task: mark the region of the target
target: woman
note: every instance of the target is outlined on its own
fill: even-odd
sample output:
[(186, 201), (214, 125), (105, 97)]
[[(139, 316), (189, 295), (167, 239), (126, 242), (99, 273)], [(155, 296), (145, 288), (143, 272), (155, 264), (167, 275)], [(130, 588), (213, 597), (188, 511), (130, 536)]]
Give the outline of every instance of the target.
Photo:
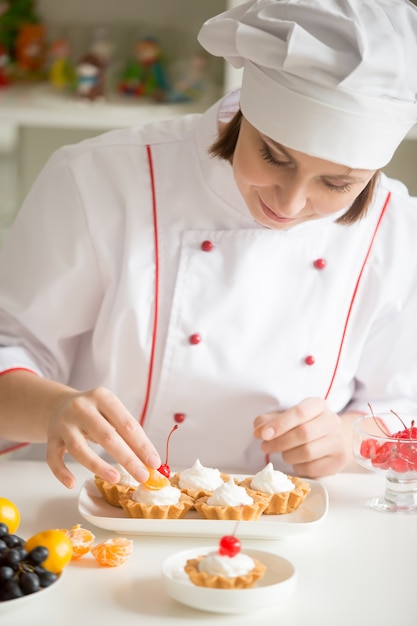
[(350, 459), (350, 424), (370, 403), (375, 410), (417, 411), (417, 342), (413, 342), (417, 309), (415, 235), (417, 227), (417, 203), (400, 183), (379, 174), (417, 118), (416, 93), (417, 12), (412, 3), (353, 0), (261, 0), (247, 3), (208, 21), (200, 31), (199, 40), (208, 51), (244, 68), (241, 91), (213, 105), (205, 114), (110, 133), (58, 151), (45, 167), (23, 205), (0, 256), (0, 407), (0, 432), (5, 450), (20, 446), (19, 456), (33, 456), (37, 447), (20, 444), (47, 442), (46, 458), (54, 474), (69, 488), (75, 484), (64, 458), (67, 453), (106, 480), (117, 482), (119, 475), (113, 464), (117, 460), (140, 482), (159, 464), (167, 435), (174, 423), (182, 424), (170, 443), (170, 465), (184, 468), (199, 458), (203, 464), (242, 473), (254, 472), (270, 459), (277, 469), (315, 478), (345, 469)]

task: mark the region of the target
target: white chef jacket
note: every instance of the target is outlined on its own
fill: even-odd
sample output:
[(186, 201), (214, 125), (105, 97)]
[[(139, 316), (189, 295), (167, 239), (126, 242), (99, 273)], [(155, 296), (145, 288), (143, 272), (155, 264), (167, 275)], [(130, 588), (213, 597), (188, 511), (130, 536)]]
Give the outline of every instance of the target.
[[(257, 415), (291, 406), (310, 396), (324, 397), (336, 413), (349, 408), (367, 410), (369, 401), (376, 410), (417, 411), (417, 199), (410, 198), (402, 183), (382, 177), (367, 217), (350, 227), (334, 223), (339, 214), (298, 225), (287, 230), (272, 230), (255, 223), (237, 188), (230, 164), (210, 156), (207, 149), (216, 137), (220, 102), (202, 114), (115, 131), (60, 149), (52, 156), (27, 197), (0, 254), (0, 371), (21, 367), (84, 390), (101, 385), (110, 388), (139, 420), (163, 457), (167, 435), (178, 412), (186, 417), (170, 441), (170, 466), (189, 467), (198, 457), (204, 465), (242, 473), (256, 471), (266, 464), (260, 441), (253, 438), (253, 420)], [(40, 444), (20, 449), (19, 457), (33, 456)], [(271, 456), (275, 466), (290, 471), (276, 454)]]

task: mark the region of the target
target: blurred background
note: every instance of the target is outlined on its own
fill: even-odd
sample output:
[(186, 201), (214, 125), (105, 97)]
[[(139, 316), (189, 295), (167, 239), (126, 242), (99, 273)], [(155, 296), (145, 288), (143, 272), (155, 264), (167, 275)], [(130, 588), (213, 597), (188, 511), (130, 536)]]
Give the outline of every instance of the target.
[[(240, 72), (233, 70), (221, 60), (205, 56), (196, 39), (199, 28), (204, 20), (236, 4), (242, 0), (74, 0), (67, 2), (52, 0), (0, 0), (0, 246), (25, 195), (51, 153), (59, 146), (76, 142), (109, 129), (132, 125), (205, 109), (225, 92), (239, 85)], [(399, 148), (385, 173), (405, 182), (413, 194), (417, 196), (417, 128), (413, 130)], [(86, 89), (95, 79), (96, 89), (86, 94)]]

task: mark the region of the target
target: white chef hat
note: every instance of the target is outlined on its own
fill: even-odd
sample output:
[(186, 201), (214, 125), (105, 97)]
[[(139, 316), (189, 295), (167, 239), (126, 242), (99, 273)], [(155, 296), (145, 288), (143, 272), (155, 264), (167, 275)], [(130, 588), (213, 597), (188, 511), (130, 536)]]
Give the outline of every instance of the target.
[(198, 35), (199, 43), (215, 56), (223, 56), (235, 67), (243, 67), (240, 105), (243, 114), (259, 131), (280, 143), (293, 149), (354, 168), (377, 169), (387, 164), (401, 141), (417, 120), (417, 7), (407, 0), (251, 0), (206, 21)]

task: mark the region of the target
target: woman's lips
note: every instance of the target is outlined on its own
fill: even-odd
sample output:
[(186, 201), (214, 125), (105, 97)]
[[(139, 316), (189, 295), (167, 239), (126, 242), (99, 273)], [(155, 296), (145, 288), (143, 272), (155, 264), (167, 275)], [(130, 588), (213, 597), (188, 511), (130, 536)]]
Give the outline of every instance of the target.
[(282, 217), (278, 215), (274, 212), (259, 198), (259, 200), (262, 211), (266, 217), (276, 222), (284, 224), (290, 223), (294, 221), (294, 218), (290, 218)]

